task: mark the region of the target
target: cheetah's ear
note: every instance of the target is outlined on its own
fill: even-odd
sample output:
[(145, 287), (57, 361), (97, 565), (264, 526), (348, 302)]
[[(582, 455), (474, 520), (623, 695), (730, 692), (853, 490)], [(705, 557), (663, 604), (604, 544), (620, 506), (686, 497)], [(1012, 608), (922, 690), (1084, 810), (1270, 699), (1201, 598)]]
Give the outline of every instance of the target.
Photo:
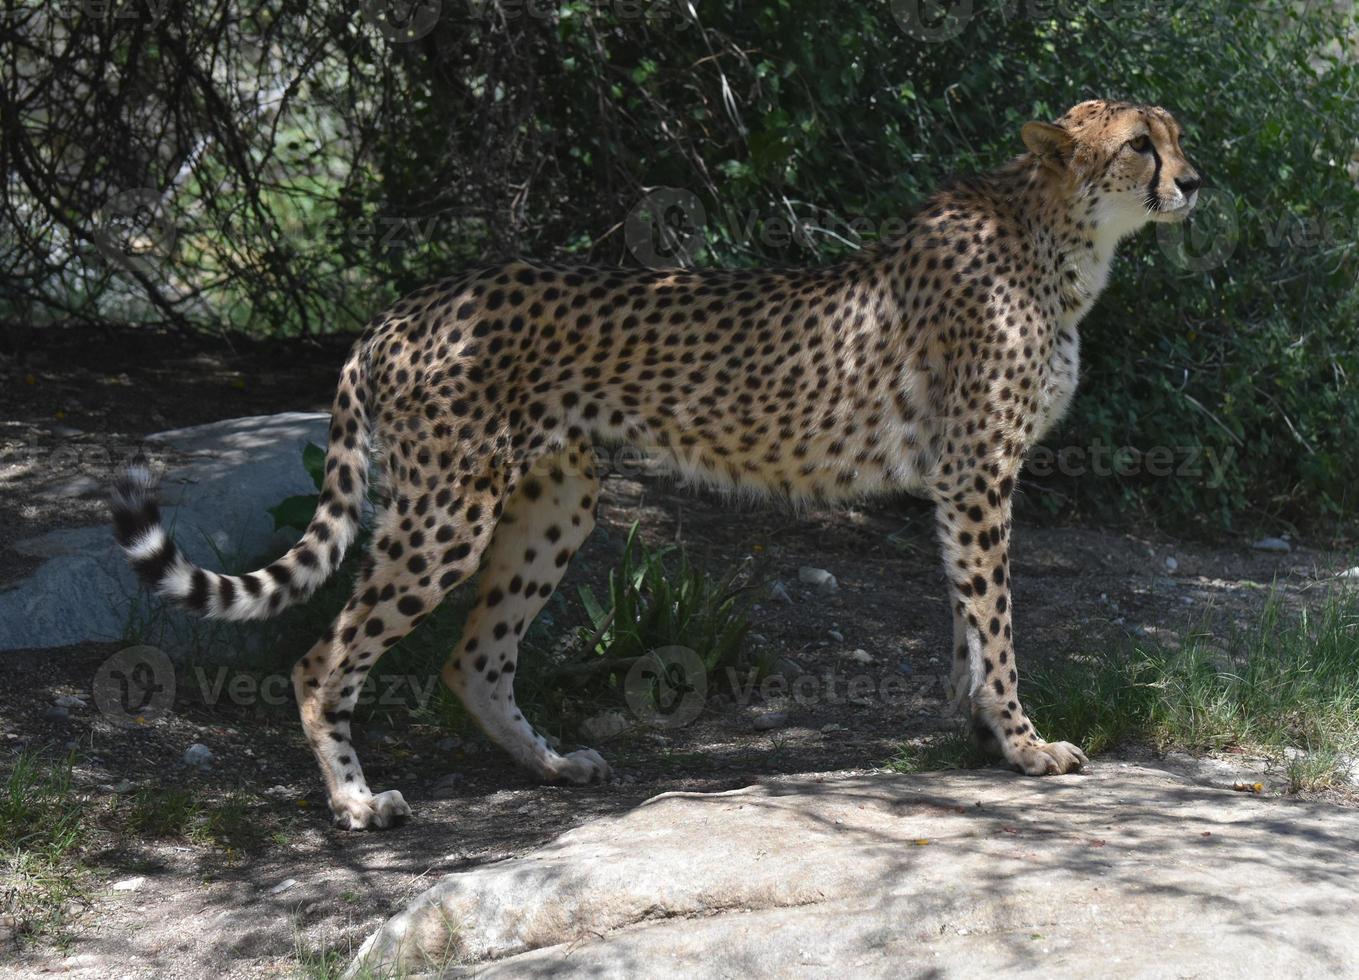
[(1074, 154), (1075, 142), (1072, 136), (1064, 129), (1051, 123), (1032, 121), (1022, 126), (1021, 135), (1025, 146), (1049, 168), (1063, 173), (1068, 169)]

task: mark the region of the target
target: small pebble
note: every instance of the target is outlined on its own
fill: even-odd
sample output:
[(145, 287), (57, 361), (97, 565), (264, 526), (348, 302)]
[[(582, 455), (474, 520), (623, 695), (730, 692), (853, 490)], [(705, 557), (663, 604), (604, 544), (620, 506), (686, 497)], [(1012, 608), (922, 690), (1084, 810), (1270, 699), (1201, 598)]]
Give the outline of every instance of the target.
[(1178, 561), (1173, 557), (1168, 556), (1165, 560), (1165, 566), (1168, 572), (1173, 572), (1177, 570), (1178, 566)]
[(1252, 545), (1252, 549), (1260, 551), (1274, 553), (1287, 553), (1291, 551), (1291, 546), (1289, 542), (1281, 538), (1273, 537), (1267, 537), (1256, 541)]
[(196, 767), (206, 767), (212, 760), (214, 755), (211, 749), (200, 743), (194, 743), (185, 750), (183, 758), (184, 764)]
[(787, 605), (792, 605), (794, 601), (788, 592), (786, 586), (780, 581), (775, 580), (770, 587), (770, 595), (772, 599)]
[(619, 710), (609, 710), (591, 717), (582, 722), (580, 726), (581, 735), (588, 741), (602, 741), (615, 737), (631, 727), (631, 721)]
[(843, 634), (839, 631), (834, 629), (830, 629), (828, 634), (832, 640), (838, 643), (844, 642), (845, 638)]
[(452, 751), (458, 749), (462, 744), (461, 739), (455, 736), (449, 736), (439, 739), (436, 743), (436, 748), (442, 751)]
[(799, 581), (804, 584), (809, 585), (824, 593), (832, 593), (838, 590), (838, 582), (833, 574), (826, 570), (810, 566), (802, 566), (799, 570)]
[(435, 781), (431, 788), (433, 793), (437, 795), (445, 795), (450, 794), (457, 790), (464, 782), (464, 776), (460, 773), (448, 773)]
[(54, 705), (46, 708), (43, 713), (43, 718), (47, 720), (56, 721), (67, 721), (70, 717), (69, 711), (64, 707)]
[(874, 659), (872, 655), (863, 649), (856, 649), (849, 654), (849, 658), (861, 664), (871, 664)]
[(755, 731), (768, 731), (783, 727), (787, 724), (788, 718), (787, 712), (781, 711), (768, 711), (756, 716), (753, 720), (752, 725)]
[(119, 891), (136, 891), (145, 883), (146, 879), (144, 876), (137, 876), (117, 881), (111, 886), (112, 890)]
[(82, 699), (78, 697), (70, 695), (63, 695), (55, 699), (55, 706), (67, 709), (83, 709), (87, 708), (87, 703)]
[(271, 887), (268, 891), (268, 895), (276, 895), (288, 890), (297, 885), (299, 882), (295, 879), (289, 878)]
[(105, 966), (105, 962), (98, 955), (89, 953), (82, 953), (66, 957), (61, 962), (62, 971), (71, 973), (95, 970)]

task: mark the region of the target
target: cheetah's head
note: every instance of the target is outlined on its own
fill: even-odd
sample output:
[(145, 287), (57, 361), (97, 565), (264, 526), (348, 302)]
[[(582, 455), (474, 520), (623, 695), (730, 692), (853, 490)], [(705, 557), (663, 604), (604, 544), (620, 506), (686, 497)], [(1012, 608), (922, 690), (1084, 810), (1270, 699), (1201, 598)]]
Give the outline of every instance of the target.
[(1177, 223), (1188, 217), (1197, 202), (1201, 178), (1180, 147), (1181, 128), (1169, 112), (1159, 107), (1099, 100), (1081, 102), (1053, 124), (1032, 121), (1024, 126), (1021, 134), (1027, 147), (1048, 167), (1063, 174), (1097, 200), (1102, 220), (1127, 233), (1150, 221)]

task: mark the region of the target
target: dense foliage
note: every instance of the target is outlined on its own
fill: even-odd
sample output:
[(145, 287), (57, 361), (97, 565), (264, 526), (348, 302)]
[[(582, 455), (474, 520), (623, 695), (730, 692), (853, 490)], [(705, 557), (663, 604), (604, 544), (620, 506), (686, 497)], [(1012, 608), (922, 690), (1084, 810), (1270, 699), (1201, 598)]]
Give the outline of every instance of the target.
[[(1356, 24), (1352, 4), (1037, 0), (701, 0), (461, 0), (391, 5), (414, 14), (400, 22), (384, 3), (306, 5), (296, 0), (208, 5), (125, 0), (37, 5), (5, 0), (10, 34), (0, 53), (0, 156), (6, 175), (0, 316), (10, 320), (132, 318), (263, 333), (350, 330), (389, 297), (451, 267), (511, 253), (612, 262), (780, 263), (824, 260), (893, 229), (947, 173), (990, 168), (1018, 150), (1018, 127), (1097, 94), (1167, 105), (1188, 127), (1187, 148), (1213, 188), (1190, 230), (1147, 231), (1125, 251), (1112, 286), (1085, 327), (1086, 382), (1046, 469), (1036, 458), (1029, 494), (1057, 508), (1126, 506), (1220, 524), (1280, 517), (1323, 521), (1354, 514), (1359, 455), (1341, 441), (1359, 430), (1359, 343)], [(654, 203), (668, 204), (669, 238), (647, 225)]]

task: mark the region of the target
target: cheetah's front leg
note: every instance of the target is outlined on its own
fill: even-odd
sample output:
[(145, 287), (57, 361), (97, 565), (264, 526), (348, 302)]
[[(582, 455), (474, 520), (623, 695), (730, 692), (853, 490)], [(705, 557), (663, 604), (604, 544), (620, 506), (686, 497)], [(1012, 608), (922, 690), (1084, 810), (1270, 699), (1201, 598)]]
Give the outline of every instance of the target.
[(955, 622), (952, 681), (955, 707), (969, 715), (974, 732), (981, 746), (1002, 755), (1016, 770), (1032, 776), (1076, 771), (1089, 761), (1079, 747), (1066, 742), (1045, 742), (1035, 730), (1019, 702), (1017, 666), (1014, 653), (1008, 556), (1013, 478), (995, 466), (958, 472), (951, 482), (951, 492), (940, 492), (935, 512)]

